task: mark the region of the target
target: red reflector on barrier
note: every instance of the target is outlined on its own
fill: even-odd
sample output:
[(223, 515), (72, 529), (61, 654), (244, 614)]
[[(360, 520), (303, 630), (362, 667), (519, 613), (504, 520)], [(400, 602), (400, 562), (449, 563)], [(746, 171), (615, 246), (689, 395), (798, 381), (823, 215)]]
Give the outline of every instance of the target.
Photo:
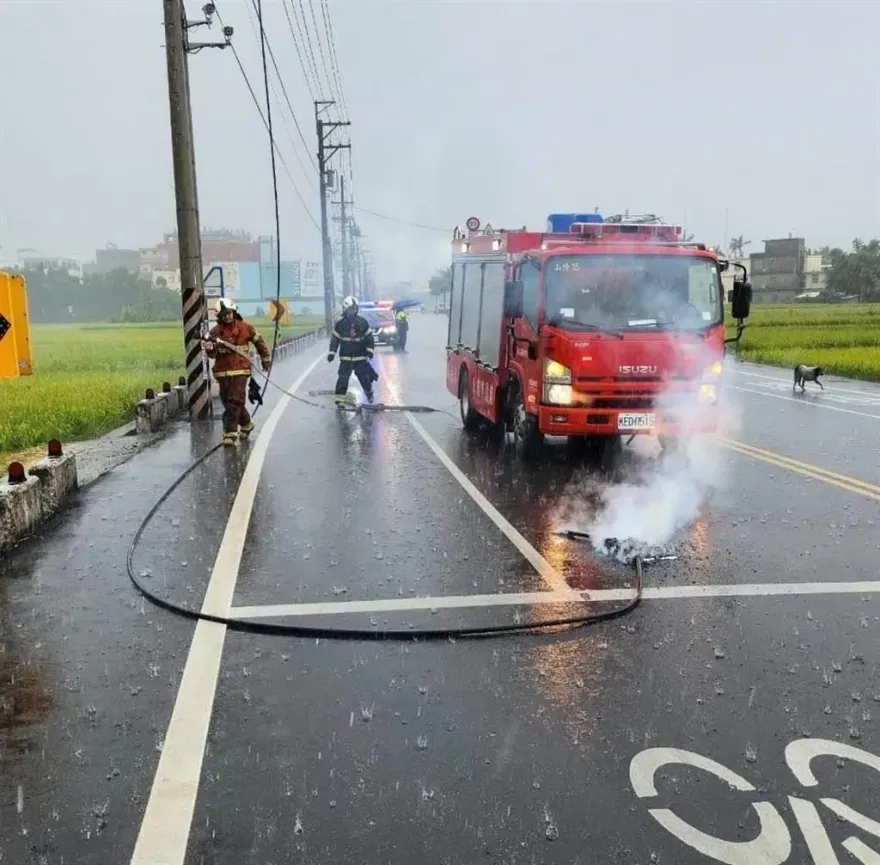
[(26, 478), (25, 470), (23, 464), (19, 462), (13, 462), (9, 464), (8, 471), (8, 480), (9, 484), (20, 484), (25, 482)]
[(48, 456), (56, 458), (63, 455), (62, 445), (60, 441), (56, 439), (48, 441)]

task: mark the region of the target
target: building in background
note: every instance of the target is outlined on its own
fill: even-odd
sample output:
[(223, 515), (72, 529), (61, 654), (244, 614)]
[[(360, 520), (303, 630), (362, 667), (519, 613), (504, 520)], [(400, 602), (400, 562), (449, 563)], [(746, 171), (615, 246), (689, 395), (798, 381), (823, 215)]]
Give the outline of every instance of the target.
[(82, 280), (84, 273), (84, 265), (80, 260), (73, 257), (42, 252), (32, 248), (21, 248), (16, 250), (14, 261), (9, 262), (11, 268), (22, 272), (31, 271), (64, 270), (72, 277)]
[(122, 270), (133, 273), (140, 273), (140, 250), (120, 248), (115, 243), (108, 243), (104, 249), (96, 250), (94, 262), (87, 263), (84, 268), (85, 274), (107, 274), (117, 270)]
[(809, 293), (816, 292), (817, 296), (826, 290), (827, 284), (827, 277), (830, 267), (830, 263), (826, 262), (820, 253), (810, 252), (805, 255), (804, 266), (804, 284), (805, 292)]
[[(201, 237), (202, 249), (202, 259), (206, 272), (210, 267), (218, 262), (243, 261), (260, 261), (260, 249), (259, 242), (254, 240), (250, 234), (242, 230), (216, 230), (208, 229), (202, 231)], [(179, 269), (179, 256), (177, 232), (173, 231), (165, 234), (161, 243), (156, 245), (157, 254), (163, 256), (166, 268)]]
[(764, 252), (750, 254), (750, 278), (753, 290), (753, 302), (758, 303), (784, 303), (793, 301), (797, 295), (804, 291), (806, 247), (804, 238), (789, 238), (783, 239), (764, 240)]
[(181, 289), (181, 278), (179, 270), (161, 269), (157, 269), (149, 272), (147, 277), (150, 281), (154, 288), (163, 288), (180, 293)]

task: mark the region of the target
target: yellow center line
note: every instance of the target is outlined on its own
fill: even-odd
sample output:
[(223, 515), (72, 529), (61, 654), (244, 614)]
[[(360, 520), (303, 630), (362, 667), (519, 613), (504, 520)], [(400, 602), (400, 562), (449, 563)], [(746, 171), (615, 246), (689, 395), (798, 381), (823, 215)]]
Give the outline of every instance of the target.
[(880, 501), (880, 485), (854, 478), (757, 447), (720, 436), (713, 436), (710, 440), (741, 454), (811, 478), (819, 480), (876, 501)]

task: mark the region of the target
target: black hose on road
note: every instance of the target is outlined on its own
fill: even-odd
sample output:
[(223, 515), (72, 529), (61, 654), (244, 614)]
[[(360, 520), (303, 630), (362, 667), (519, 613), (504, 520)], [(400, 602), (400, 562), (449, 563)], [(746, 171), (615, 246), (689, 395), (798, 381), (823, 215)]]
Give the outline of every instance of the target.
[[(134, 556), (144, 532), (163, 505), (184, 480), (224, 445), (218, 443), (189, 465), (159, 497), (137, 528), (127, 552), (126, 565), (129, 578), (139, 593), (158, 607), (187, 619), (221, 624), (232, 630), (251, 633), (344, 640), (412, 641), (427, 640), (447, 640), (459, 638), (487, 638), (545, 632), (552, 629), (582, 627), (622, 617), (634, 611), (641, 602), (643, 591), (643, 560), (637, 555), (633, 561), (636, 574), (636, 587), (632, 600), (606, 611), (586, 613), (529, 624), (516, 623), (492, 626), (415, 629), (342, 628), (261, 622), (209, 614), (179, 605), (158, 595), (146, 587), (134, 571)], [(447, 412), (427, 406), (366, 405), (351, 407), (356, 411)], [(297, 395), (271, 381), (271, 368), (268, 374), (258, 370), (265, 378), (264, 393), (269, 384), (293, 399), (322, 409), (335, 410)], [(571, 540), (587, 540), (589, 536), (580, 532), (567, 532)], [(217, 340), (251, 360), (250, 356), (236, 346)], [(574, 603), (590, 604), (589, 599)], [(260, 408), (258, 403), (252, 414)]]

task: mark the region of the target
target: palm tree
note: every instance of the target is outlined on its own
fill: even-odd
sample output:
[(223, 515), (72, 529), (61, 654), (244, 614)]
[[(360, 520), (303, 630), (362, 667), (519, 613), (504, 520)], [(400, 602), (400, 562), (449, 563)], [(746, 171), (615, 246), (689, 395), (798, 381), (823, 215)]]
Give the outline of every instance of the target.
[(740, 258), (744, 257), (744, 251), (745, 247), (751, 244), (751, 241), (745, 239), (743, 235), (733, 237), (729, 242), (731, 257), (736, 258)]

